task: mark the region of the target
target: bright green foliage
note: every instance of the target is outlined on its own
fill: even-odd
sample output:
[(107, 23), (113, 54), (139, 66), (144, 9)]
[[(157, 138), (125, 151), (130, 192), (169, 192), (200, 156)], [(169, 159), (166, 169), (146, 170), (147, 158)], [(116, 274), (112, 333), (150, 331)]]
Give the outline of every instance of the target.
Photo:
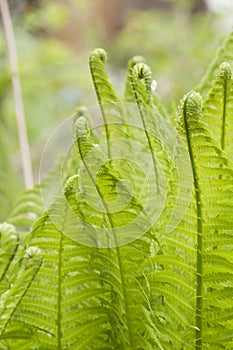
[[(1, 253), (0, 258), (1, 262), (0, 281), (1, 300), (0, 307), (0, 329), (1, 349), (8, 349), (12, 348), (12, 344), (16, 344), (16, 339), (19, 339), (18, 348), (25, 343), (24, 338), (25, 338), (27, 342), (29, 337), (33, 337), (33, 330), (24, 326), (22, 322), (12, 322), (12, 316), (16, 311), (19, 304), (25, 294), (28, 290), (42, 262), (42, 252), (36, 247), (31, 246), (26, 249), (20, 246), (19, 238), (16, 231), (15, 227), (10, 224), (4, 223), (0, 225), (1, 243)], [(14, 339), (12, 343), (12, 338)]]
[(203, 119), (208, 125), (210, 129), (213, 136), (218, 142), (219, 147), (227, 152), (227, 154), (232, 161), (233, 157), (233, 137), (232, 130), (233, 96), (233, 87), (232, 72), (230, 64), (226, 62), (221, 64), (218, 72), (211, 88), (204, 102), (203, 109)]
[(232, 165), (225, 155), (218, 147), (208, 130), (208, 126), (201, 120), (201, 115), (200, 96), (194, 93), (190, 93), (185, 99), (183, 109), (184, 122), (193, 175), (194, 180), (196, 209), (197, 215), (197, 277), (196, 312), (197, 340), (197, 348), (201, 348), (201, 344), (211, 344), (212, 348), (219, 348), (224, 341), (227, 343), (232, 337), (232, 331), (231, 327), (224, 327), (231, 318), (231, 303), (226, 302), (223, 310), (216, 301), (215, 297), (221, 295), (222, 301), (229, 298), (229, 290), (232, 286), (233, 281), (232, 276), (233, 261), (231, 257), (232, 253), (232, 245), (225, 242), (221, 242), (224, 236), (231, 240), (233, 220), (231, 207), (232, 205), (232, 189), (228, 187), (233, 177)]
[(209, 67), (198, 88), (198, 89), (201, 93), (206, 94), (210, 88), (211, 86), (211, 82), (220, 66), (223, 62), (227, 62), (231, 64), (232, 66), (233, 62), (233, 33), (231, 33), (226, 39), (222, 45), (219, 49), (214, 58), (209, 66)]
[[(26, 193), (18, 203), (9, 219), (17, 228), (8, 223), (1, 224), (1, 259), (0, 348), (5, 350), (14, 348), (31, 350), (38, 349), (105, 350), (109, 349), (134, 350), (171, 350), (232, 349), (233, 343), (233, 254), (233, 216), (232, 111), (232, 69), (229, 63), (222, 62), (231, 52), (220, 51), (218, 58), (219, 70), (204, 101), (199, 93), (191, 91), (182, 100), (175, 122), (177, 129), (172, 126), (158, 99), (154, 98), (151, 88), (152, 74), (150, 69), (142, 58), (138, 57), (130, 62), (123, 102), (116, 94), (106, 72), (106, 53), (98, 48), (90, 55), (90, 68), (104, 124), (96, 132), (88, 115), (83, 109), (78, 111), (74, 123), (74, 145), (67, 167), (63, 169), (61, 196), (57, 195), (45, 213), (41, 215), (41, 203), (38, 196), (39, 186)], [(46, 193), (56, 176), (56, 171), (52, 170), (46, 180), (41, 183), (42, 194)], [(29, 230), (24, 241), (17, 231), (23, 228)]]

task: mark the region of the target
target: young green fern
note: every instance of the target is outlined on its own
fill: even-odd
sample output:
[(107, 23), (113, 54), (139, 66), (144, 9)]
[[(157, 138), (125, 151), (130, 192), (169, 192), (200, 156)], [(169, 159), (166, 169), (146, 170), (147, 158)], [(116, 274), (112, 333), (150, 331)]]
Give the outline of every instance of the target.
[[(212, 348), (221, 348), (224, 337), (226, 344), (231, 338), (232, 331), (224, 329), (224, 319), (231, 311), (231, 305), (221, 310), (213, 301), (213, 295), (221, 290), (223, 299), (225, 292), (228, 293), (227, 289), (231, 287), (233, 282), (232, 275), (232, 271), (231, 246), (225, 246), (225, 243), (221, 244), (218, 239), (224, 235), (231, 237), (232, 217), (232, 191), (229, 187), (233, 177), (232, 165), (225, 155), (221, 151), (209, 132), (207, 126), (201, 119), (201, 109), (199, 99), (193, 92), (186, 97), (183, 108), (184, 122), (189, 151), (193, 172), (197, 218), (197, 273), (196, 318), (196, 349), (200, 349), (207, 344), (210, 344)], [(212, 315), (218, 316), (215, 323)], [(211, 335), (211, 328), (215, 330)], [(209, 240), (211, 236), (211, 245)], [(229, 287), (225, 289), (226, 284)]]
[[(190, 92), (183, 99), (176, 122), (177, 130), (173, 130), (158, 100), (154, 98), (151, 90), (152, 74), (142, 57), (137, 57), (130, 62), (123, 102), (116, 94), (105, 70), (106, 53), (98, 48), (90, 55), (90, 68), (100, 107), (102, 118), (95, 133), (91, 118), (83, 109), (78, 111), (74, 123), (74, 145), (69, 161), (64, 165), (62, 177), (62, 191), (42, 215), (37, 188), (25, 194), (12, 213), (10, 221), (19, 227), (29, 229), (32, 224), (32, 232), (27, 234), (24, 244), (19, 244), (20, 236), (12, 225), (6, 224), (1, 226), (2, 251), (1, 290), (2, 294), (0, 326), (0, 346), (4, 349), (11, 349), (13, 345), (16, 349), (130, 350), (178, 350), (231, 349), (233, 345), (232, 295), (233, 289), (232, 226), (233, 192), (232, 137), (232, 81), (230, 64), (223, 63), (202, 105), (202, 98), (197, 92)], [(45, 194), (56, 175), (53, 171), (41, 186)], [(227, 54), (222, 49), (217, 60), (220, 64)], [(36, 213), (40, 217), (34, 224), (35, 218), (28, 217), (28, 212)], [(231, 44), (231, 36), (226, 47)]]

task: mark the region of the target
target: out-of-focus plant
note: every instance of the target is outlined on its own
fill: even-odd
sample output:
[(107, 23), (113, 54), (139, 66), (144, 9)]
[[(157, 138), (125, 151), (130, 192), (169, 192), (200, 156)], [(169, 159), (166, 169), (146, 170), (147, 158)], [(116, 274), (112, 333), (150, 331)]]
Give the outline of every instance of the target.
[(221, 32), (216, 30), (216, 22), (211, 20), (204, 14), (195, 14), (190, 16), (187, 11), (176, 11), (168, 13), (155, 11), (150, 11), (146, 12), (136, 12), (132, 14), (125, 28), (116, 36), (114, 44), (114, 56), (111, 58), (119, 65), (123, 65), (131, 56), (139, 53), (146, 57), (150, 58), (150, 64), (155, 75), (155, 79), (158, 80), (158, 92), (166, 101), (171, 100), (171, 96), (175, 99), (196, 84), (204, 72), (213, 54), (221, 36)]
[[(57, 122), (66, 118), (77, 104), (82, 102), (82, 96), (91, 95), (88, 85), (89, 83), (83, 62), (87, 60), (81, 55), (77, 59), (77, 54), (69, 49), (66, 45), (56, 38), (55, 32), (64, 25), (68, 19), (64, 4), (57, 2), (47, 2), (37, 10), (19, 14), (16, 7), (11, 5), (19, 60), (19, 64), (27, 126), (34, 168), (35, 178), (37, 178), (40, 158), (46, 140)], [(18, 159), (19, 145), (12, 91), (11, 92), (9, 61), (3, 31), (0, 35), (0, 120), (1, 136), (0, 153), (3, 159), (8, 159), (8, 163), (4, 163), (4, 169), (1, 173), (1, 198), (5, 204), (0, 214), (1, 220), (7, 216), (8, 206), (12, 205), (12, 186), (6, 186), (10, 181), (6, 168), (10, 169), (14, 185), (14, 197), (24, 188), (21, 173), (21, 165)], [(86, 63), (86, 71), (89, 67)], [(44, 32), (39, 29), (44, 28)]]

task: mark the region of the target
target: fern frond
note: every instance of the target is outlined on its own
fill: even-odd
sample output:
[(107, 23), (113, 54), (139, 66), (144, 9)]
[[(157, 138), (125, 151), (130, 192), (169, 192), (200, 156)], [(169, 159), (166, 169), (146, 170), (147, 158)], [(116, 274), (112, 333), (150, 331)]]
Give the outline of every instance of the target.
[[(218, 281), (222, 286), (227, 284), (231, 289), (233, 281), (231, 271), (233, 266), (231, 259), (223, 258), (226, 249), (232, 249), (232, 243), (228, 248), (220, 243), (218, 239), (222, 232), (227, 232), (230, 236), (229, 225), (232, 226), (233, 222), (231, 211), (227, 209), (233, 206), (232, 199), (226, 201), (225, 194), (227, 190), (229, 195), (229, 186), (233, 178), (233, 173), (231, 165), (224, 153), (220, 149), (209, 133), (207, 125), (201, 119), (201, 112), (200, 97), (195, 93), (191, 93), (186, 96), (183, 109), (184, 123), (189, 151), (193, 172), (197, 213), (197, 316), (196, 325), (198, 329), (196, 336), (196, 349), (202, 347), (202, 337), (204, 344), (208, 342), (203, 333), (203, 326), (206, 321), (208, 324), (208, 309), (216, 307), (211, 302), (207, 294), (219, 287)], [(213, 239), (213, 233), (219, 242), (211, 247), (206, 244), (205, 240), (208, 240), (210, 233)], [(218, 201), (214, 203), (214, 210), (210, 210), (213, 206), (212, 202), (213, 195), (218, 197)], [(214, 222), (212, 229), (207, 225)], [(219, 322), (216, 318), (216, 327)], [(209, 254), (204, 254), (206, 250)], [(225, 310), (223, 314), (228, 313)], [(213, 267), (212, 271), (209, 266)]]
[[(17, 321), (24, 321), (30, 327), (36, 328), (44, 334), (52, 335), (49, 342), (38, 334), (41, 346), (46, 346), (75, 349), (84, 347), (92, 349), (114, 348), (129, 349), (145, 348), (145, 344), (162, 346), (158, 336), (151, 331), (156, 328), (153, 319), (153, 311), (144, 270), (138, 270), (149, 253), (154, 236), (149, 233), (125, 246), (119, 247), (115, 245), (121, 238), (118, 231), (119, 224), (128, 225), (129, 234), (137, 236), (137, 230), (143, 228), (143, 220), (148, 223), (148, 219), (142, 211), (142, 207), (138, 199), (133, 197), (126, 186), (122, 184), (120, 191), (121, 198), (131, 198), (124, 210), (112, 212), (111, 207), (119, 195), (116, 184), (121, 181), (121, 174), (110, 165), (104, 164), (96, 174), (95, 167), (101, 161), (103, 156), (100, 151), (90, 154), (95, 148), (89, 133), (85, 118), (81, 117), (77, 120), (75, 129), (80, 157), (85, 175), (81, 172), (79, 176), (75, 175), (67, 181), (64, 192), (67, 203), (63, 198), (57, 199), (44, 216), (35, 226), (29, 244), (37, 247), (43, 251), (44, 258), (42, 266), (30, 289), (23, 299), (13, 318)], [(88, 220), (92, 225), (92, 233), (99, 239), (97, 233), (100, 226), (113, 235), (115, 248), (107, 249), (99, 249), (97, 244), (90, 243), (93, 247), (83, 246), (78, 243), (81, 236), (90, 235)], [(79, 191), (79, 181), (82, 181), (81, 188), (89, 190), (91, 184), (99, 196), (99, 201), (103, 203), (104, 215), (99, 214), (97, 208), (93, 209), (85, 198), (85, 191)], [(141, 211), (143, 215), (137, 225), (130, 226), (131, 221), (138, 217)], [(43, 289), (44, 282), (52, 286), (49, 291)], [(147, 321), (142, 328), (141, 321), (147, 315)], [(93, 194), (93, 204), (98, 202)], [(43, 305), (39, 302), (42, 297)], [(116, 241), (114, 234), (118, 234)]]
[(8, 280), (9, 286), (4, 292), (1, 296), (0, 315), (0, 332), (1, 336), (5, 336), (4, 335), (9, 323), (10, 330), (13, 326), (14, 329), (14, 322), (12, 322), (13, 316), (20, 302), (25, 294), (28, 290), (41, 265), (42, 258), (40, 250), (35, 247), (29, 247), (25, 252), (22, 258), (22, 261), (15, 263), (11, 269), (11, 276)]
[[(110, 82), (107, 74), (105, 69), (105, 65), (107, 60), (107, 56), (106, 52), (102, 49), (96, 49), (91, 53), (89, 61), (90, 65), (90, 69), (95, 90), (97, 95), (98, 101), (100, 107), (103, 120), (103, 125), (105, 136), (107, 141), (120, 136), (120, 137), (126, 132), (127, 134), (127, 128), (122, 106), (121, 101), (116, 94), (115, 90)], [(111, 151), (109, 146), (107, 142), (107, 150), (110, 158), (111, 158)]]
[(145, 64), (147, 63), (145, 58), (141, 56), (136, 56), (129, 60), (128, 65), (128, 73), (126, 78), (124, 94), (124, 101), (128, 103), (135, 103), (135, 97), (134, 92), (132, 89), (132, 83), (131, 78), (132, 70), (136, 64), (141, 64), (139, 63)]
[[(98, 99), (98, 101), (100, 105), (107, 104), (111, 103), (112, 104), (116, 103), (120, 101), (116, 95), (115, 91), (112, 85), (109, 81), (108, 76), (105, 70), (105, 64), (107, 60), (107, 56), (106, 52), (102, 49), (96, 49), (91, 53), (89, 61), (92, 77)], [(109, 119), (105, 120), (109, 122)]]
[[(106, 310), (100, 308), (101, 304), (100, 295), (104, 296), (107, 292), (101, 286), (98, 271), (94, 271), (91, 267), (93, 248), (81, 246), (72, 241), (59, 232), (48, 216), (44, 215), (38, 222), (33, 231), (30, 245), (34, 245), (43, 251), (44, 256), (44, 260), (40, 270), (36, 278), (31, 285), (30, 290), (26, 294), (14, 316), (15, 319), (40, 330), (47, 337), (41, 336), (39, 332), (37, 335), (42, 346), (47, 346), (56, 349), (73, 348), (84, 341), (91, 346), (92, 343), (93, 331), (97, 340), (103, 343), (108, 329)], [(49, 289), (44, 289), (45, 283), (49, 285)], [(94, 345), (93, 349), (99, 348)]]
[[(105, 227), (110, 231), (108, 235), (108, 243), (115, 246), (115, 258), (118, 269), (114, 279), (112, 281), (113, 273), (108, 273), (108, 279), (103, 280), (112, 286), (113, 292), (118, 296), (119, 300), (122, 304), (121, 308), (125, 309), (125, 317), (124, 324), (128, 334), (125, 341), (126, 341), (125, 346), (136, 347), (135, 336), (135, 331), (132, 324), (133, 320), (130, 306), (132, 301), (129, 298), (129, 290), (127, 287), (127, 274), (125, 277), (125, 269), (123, 266), (122, 252), (124, 251), (124, 247), (120, 248), (119, 246), (125, 241), (125, 236), (121, 237), (123, 232), (120, 234), (119, 230), (120, 226), (126, 227), (126, 234), (128, 230), (130, 234), (134, 233), (135, 239), (139, 236), (136, 230), (139, 228), (145, 230), (143, 222), (143, 216), (140, 221), (140, 225), (131, 225), (131, 221), (138, 217), (139, 213), (143, 211), (141, 206), (138, 202), (136, 198), (131, 197), (131, 195), (122, 184), (122, 190), (120, 194), (116, 192), (116, 185), (120, 180), (117, 173), (111, 168), (113, 167), (102, 166), (102, 170), (94, 177), (95, 173), (92, 172), (93, 165), (101, 161), (90, 158), (90, 161), (85, 157), (87, 149), (89, 152), (90, 142), (87, 136), (87, 132), (85, 129), (85, 121), (80, 118), (77, 122), (79, 152), (85, 168), (90, 179), (96, 189), (103, 206), (103, 210), (105, 213), (106, 219)], [(123, 210), (119, 211), (115, 210), (111, 205), (114, 202), (118, 195), (120, 195), (121, 200), (128, 197), (130, 200)], [(132, 249), (130, 256), (133, 256), (134, 251)], [(148, 216), (145, 221), (148, 223)], [(131, 275), (134, 270), (131, 269)], [(116, 288), (117, 283), (119, 286)]]
[[(167, 118), (160, 114), (153, 102), (151, 88), (152, 75), (149, 67), (141, 63), (133, 67), (131, 73), (131, 82), (139, 112), (139, 116), (142, 130), (145, 134), (152, 166), (157, 187), (157, 196), (163, 194), (165, 184), (162, 184), (161, 177), (161, 170), (166, 182), (166, 197), (169, 198), (164, 206), (165, 210), (170, 206), (169, 201), (171, 198), (171, 204), (173, 208), (173, 212), (169, 214), (169, 221), (166, 228), (169, 232), (179, 223), (183, 216), (183, 212), (188, 205), (192, 190), (191, 187), (190, 177), (191, 171), (187, 152), (182, 140)], [(181, 193), (186, 193), (186, 197)], [(168, 189), (171, 185), (172, 190)]]
[(6, 223), (2, 223), (4, 224), (0, 224), (0, 235), (1, 241), (0, 248), (1, 246), (0, 255), (0, 286), (2, 292), (3, 292), (2, 287), (2, 283), (6, 274), (15, 255), (17, 251), (19, 240), (18, 234), (14, 226), (10, 224)]
[(197, 89), (200, 92), (202, 96), (206, 96), (206, 95), (211, 87), (211, 83), (216, 75), (217, 71), (219, 67), (222, 62), (229, 62), (232, 66), (233, 62), (233, 32), (231, 32), (226, 38), (223, 42), (221, 46), (218, 50), (212, 61), (209, 66), (206, 73), (202, 79)]
[[(139, 344), (143, 347), (147, 340), (154, 345), (148, 333), (145, 337), (145, 329), (150, 326), (146, 323), (142, 329), (141, 320), (145, 311), (141, 309), (144, 302), (145, 307), (150, 308), (150, 303), (145, 297), (145, 280), (141, 272), (139, 274), (138, 267), (149, 252), (150, 242), (147, 237), (130, 245), (116, 249), (99, 249), (80, 245), (64, 236), (50, 220), (46, 214), (37, 224), (33, 232), (33, 236), (30, 243), (42, 250), (44, 257), (43, 263), (38, 274), (14, 315), (14, 320), (23, 322), (29, 327), (37, 328), (43, 335), (47, 334), (47, 340), (38, 333), (36, 338), (40, 340), (40, 346), (55, 348), (88, 349), (106, 349), (119, 348), (127, 350), (130, 345), (132, 349), (137, 349)], [(44, 283), (50, 284), (50, 289), (44, 289)], [(129, 338), (129, 326), (131, 333), (131, 338)], [(122, 274), (124, 274), (124, 282), (122, 282)]]
[[(144, 57), (140, 56), (134, 56), (128, 63), (128, 73), (126, 78), (124, 94), (124, 101), (128, 103), (135, 103), (135, 93), (132, 88), (132, 72), (135, 65), (140, 64), (138, 65), (143, 64), (147, 65), (147, 63)], [(167, 118), (169, 118), (167, 112), (158, 95), (156, 94), (151, 94), (152, 96), (153, 104), (154, 104), (161, 115)], [(153, 80), (151, 80), (151, 85), (150, 87), (152, 91), (152, 86)]]
[[(171, 335), (170, 341), (174, 348), (184, 348), (197, 349), (212, 344), (213, 329), (219, 326), (220, 330), (225, 315), (230, 322), (231, 308), (231, 302), (227, 308), (225, 303), (216, 305), (211, 300), (211, 295), (221, 289), (228, 286), (229, 290), (224, 290), (226, 301), (232, 286), (232, 261), (230, 257), (232, 253), (232, 196), (231, 192), (232, 184), (232, 167), (224, 152), (221, 151), (216, 141), (212, 138), (207, 126), (201, 119), (201, 104), (200, 97), (195, 93), (190, 93), (184, 99), (182, 112), (183, 132), (185, 131), (187, 146), (191, 164), (194, 192), (187, 211), (183, 213), (183, 219), (171, 233), (160, 236), (160, 242), (163, 254), (155, 256), (148, 260), (147, 267), (151, 263), (155, 268), (149, 275), (149, 279), (156, 305), (160, 305), (160, 310), (168, 317), (164, 321), (164, 332)], [(159, 230), (164, 232), (174, 199), (172, 196), (174, 183), (170, 182), (170, 199), (168, 198), (168, 206), (160, 222)], [(174, 329), (180, 334), (179, 340), (176, 339)], [(181, 255), (187, 265), (182, 265)], [(214, 319), (212, 311), (216, 310), (214, 314), (219, 316)], [(196, 310), (196, 321), (194, 317), (194, 310)], [(174, 307), (174, 297), (177, 302)], [(229, 329), (228, 338), (231, 332)], [(195, 255), (195, 245), (197, 250)]]
[(43, 213), (43, 206), (41, 200), (40, 186), (36, 184), (33, 188), (33, 189), (25, 191), (20, 197), (20, 199), (16, 202), (14, 207), (9, 216), (8, 221), (14, 225), (23, 227), (24, 228), (30, 228), (38, 217)]
[[(9, 216), (8, 221), (22, 230), (28, 233), (33, 225), (39, 217), (41, 217), (45, 209), (49, 208), (49, 203), (46, 202), (47, 197), (51, 190), (51, 188), (55, 188), (59, 185), (62, 180), (60, 174), (62, 165), (64, 158), (62, 154), (56, 161), (55, 163), (41, 181), (40, 184), (36, 184), (32, 189), (23, 192), (19, 200), (15, 203), (14, 207)], [(67, 174), (63, 172), (64, 182)]]
[(203, 104), (203, 121), (208, 124), (210, 132), (217, 141), (220, 148), (226, 151), (228, 155), (232, 160), (233, 156), (233, 143), (232, 138), (233, 122), (231, 117), (233, 110), (233, 93), (232, 70), (230, 64), (224, 61), (221, 65), (215, 79), (209, 92)]

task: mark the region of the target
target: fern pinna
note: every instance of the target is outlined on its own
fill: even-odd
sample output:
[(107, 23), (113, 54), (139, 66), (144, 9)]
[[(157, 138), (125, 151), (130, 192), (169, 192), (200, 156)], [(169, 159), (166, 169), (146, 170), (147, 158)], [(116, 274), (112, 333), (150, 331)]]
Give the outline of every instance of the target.
[(74, 119), (74, 137), (73, 148), (68, 162), (60, 161), (41, 184), (44, 195), (63, 163), (62, 188), (44, 214), (38, 187), (26, 192), (13, 211), (7, 223), (1, 224), (1, 257), (0, 349), (68, 349), (93, 350), (116, 349), (126, 350), (213, 349), (233, 349), (233, 268), (232, 247), (233, 208), (232, 119), (233, 98), (231, 65), (232, 59), (232, 34), (219, 52), (198, 89), (200, 93), (192, 91), (184, 96), (175, 118), (170, 118), (158, 97), (151, 92), (152, 73), (145, 60), (139, 56), (130, 61), (123, 99), (117, 96), (106, 72), (106, 53), (101, 49), (95, 50), (90, 57), (90, 68), (103, 121), (92, 119), (92, 111), (80, 109)]

